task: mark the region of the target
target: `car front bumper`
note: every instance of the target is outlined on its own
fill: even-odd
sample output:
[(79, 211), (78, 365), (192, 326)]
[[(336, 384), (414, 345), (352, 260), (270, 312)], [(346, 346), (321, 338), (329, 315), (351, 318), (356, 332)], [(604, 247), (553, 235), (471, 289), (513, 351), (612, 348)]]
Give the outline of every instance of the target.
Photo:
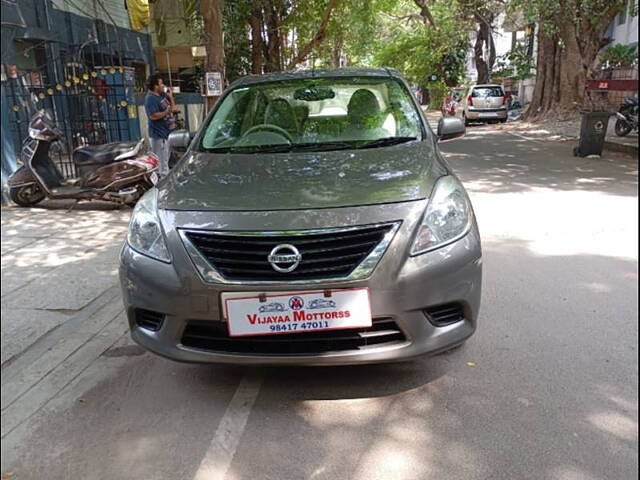
[[(206, 283), (198, 275), (177, 235), (172, 234), (174, 225), (203, 225), (202, 218), (212, 218), (205, 213), (165, 213), (162, 218), (173, 260), (170, 264), (160, 262), (140, 254), (125, 244), (121, 252), (120, 277), (124, 301), (133, 339), (152, 352), (179, 361), (271, 365), (339, 365), (396, 361), (447, 350), (465, 341), (475, 330), (480, 303), (482, 270), (480, 239), (475, 222), (470, 232), (459, 240), (432, 252), (412, 257), (408, 255), (415, 232), (426, 202), (418, 200), (403, 211), (401, 205), (391, 205), (355, 208), (357, 225), (381, 221), (403, 219), (402, 225), (371, 276), (367, 279), (355, 281), (334, 281), (271, 285)], [(373, 345), (363, 349), (334, 351), (312, 354), (254, 354), (214, 351), (189, 347), (182, 344), (182, 336), (189, 321), (218, 322), (222, 320), (220, 297), (222, 292), (292, 292), (313, 289), (336, 289), (348, 287), (366, 287), (370, 290), (371, 310), (373, 318), (391, 317), (404, 334), (404, 340), (387, 344)], [(313, 224), (315, 228), (324, 226), (321, 218), (334, 218), (344, 214), (344, 208), (335, 212), (313, 213), (272, 212), (261, 217), (264, 225), (278, 228), (280, 223), (290, 225), (297, 217)], [(435, 326), (424, 313), (426, 308), (451, 303), (460, 304), (465, 318), (447, 326)], [(162, 327), (156, 332), (139, 326), (136, 321), (136, 308), (164, 313)], [(216, 230), (217, 224), (230, 225), (223, 217), (228, 215), (219, 212), (207, 226)], [(198, 219), (186, 217), (196, 214)], [(241, 226), (236, 219), (236, 229)]]

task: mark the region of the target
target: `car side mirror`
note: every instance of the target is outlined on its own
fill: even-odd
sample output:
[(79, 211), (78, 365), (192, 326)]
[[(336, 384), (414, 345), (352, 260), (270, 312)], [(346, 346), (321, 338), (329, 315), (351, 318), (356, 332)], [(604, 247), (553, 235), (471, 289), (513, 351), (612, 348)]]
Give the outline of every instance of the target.
[(169, 134), (168, 141), (170, 149), (181, 151), (186, 151), (190, 143), (192, 138), (190, 132), (184, 129), (182, 130), (177, 130)]
[(443, 142), (459, 138), (464, 136), (466, 132), (466, 128), (464, 123), (461, 119), (453, 117), (442, 117), (438, 123), (437, 131), (438, 141)]

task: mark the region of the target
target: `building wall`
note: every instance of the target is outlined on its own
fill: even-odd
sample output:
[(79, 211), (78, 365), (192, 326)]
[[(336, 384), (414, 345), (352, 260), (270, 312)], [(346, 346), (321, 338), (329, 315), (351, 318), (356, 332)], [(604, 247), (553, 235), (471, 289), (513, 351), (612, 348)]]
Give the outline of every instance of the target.
[(634, 8), (633, 6), (636, 0), (628, 2), (626, 11), (618, 14), (612, 23), (609, 28), (609, 35), (613, 40), (613, 44), (634, 45), (638, 45), (638, 16), (634, 14)]
[[(3, 66), (2, 81), (2, 120), (8, 120), (9, 129), (4, 122), (1, 129), (2, 139), (2, 183), (16, 166), (12, 162), (20, 148), (21, 139), (26, 135), (26, 123), (36, 108), (49, 108), (56, 113), (72, 111), (70, 105), (74, 102), (85, 102), (71, 89), (67, 92), (66, 87), (71, 69), (82, 71), (100, 66), (112, 67), (129, 66), (141, 72), (141, 77), (147, 76), (146, 68), (153, 69), (154, 60), (149, 33), (132, 31), (124, 0), (21, 0), (17, 3), (20, 13), (21, 22), (5, 22), (8, 4), (2, 1), (1, 56)], [(81, 122), (61, 114), (55, 120), (66, 124), (70, 139), (74, 133), (75, 124)], [(8, 71), (17, 71), (17, 77), (9, 76)], [(34, 74), (38, 75), (39, 81), (33, 83)], [(86, 94), (87, 105), (91, 99), (90, 95)]]
[(128, 13), (125, 7), (125, 0), (52, 0), (53, 6), (60, 10), (78, 15), (101, 20), (107, 23), (113, 23), (122, 28), (131, 29)]

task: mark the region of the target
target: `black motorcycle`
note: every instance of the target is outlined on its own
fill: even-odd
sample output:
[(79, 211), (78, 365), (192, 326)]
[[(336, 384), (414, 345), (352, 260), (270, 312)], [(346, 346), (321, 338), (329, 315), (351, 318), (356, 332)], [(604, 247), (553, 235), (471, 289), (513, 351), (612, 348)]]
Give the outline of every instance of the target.
[(616, 135), (622, 137), (628, 135), (631, 131), (638, 132), (638, 97), (627, 97), (616, 114), (617, 119), (615, 126), (615, 131)]

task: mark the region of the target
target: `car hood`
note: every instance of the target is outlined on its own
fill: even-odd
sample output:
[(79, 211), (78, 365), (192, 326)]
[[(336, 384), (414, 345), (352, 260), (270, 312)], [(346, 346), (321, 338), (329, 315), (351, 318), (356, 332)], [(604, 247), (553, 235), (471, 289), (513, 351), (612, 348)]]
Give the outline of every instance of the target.
[(158, 207), (173, 210), (251, 211), (309, 209), (368, 205), (419, 200), (428, 196), (436, 179), (445, 173), (436, 158), (435, 145), (429, 141), (418, 141), (389, 147), (321, 152), (304, 152), (245, 154), (192, 153), (180, 162), (171, 174), (159, 186)]

